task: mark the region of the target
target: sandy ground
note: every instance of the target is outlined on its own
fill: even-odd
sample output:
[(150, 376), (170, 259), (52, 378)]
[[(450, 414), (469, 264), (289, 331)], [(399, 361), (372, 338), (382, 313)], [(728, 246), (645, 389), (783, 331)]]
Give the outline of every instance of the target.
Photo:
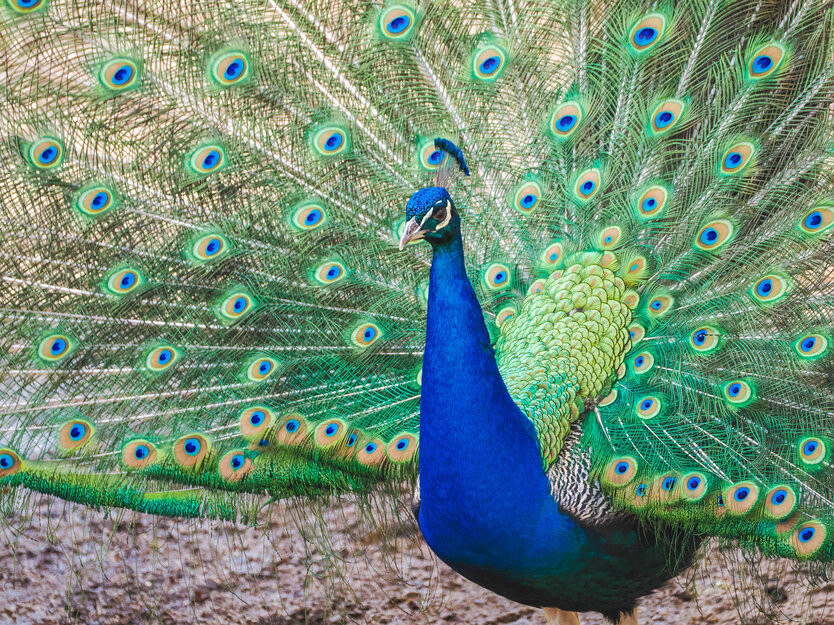
[[(465, 580), (430, 555), (412, 522), (387, 523), (384, 529), (369, 530), (357, 505), (347, 504), (322, 508), (323, 525), (295, 521), (310, 514), (282, 505), (270, 511), (258, 527), (240, 528), (216, 522), (175, 522), (132, 513), (106, 515), (47, 498), (35, 507), (35, 518), (8, 517), (3, 528), (6, 540), (0, 540), (0, 624), (35, 625), (81, 623), (89, 625), (212, 623), (279, 625), (350, 623), (391, 624), (437, 623), (499, 625), (544, 625), (541, 611), (508, 601)], [(808, 625), (834, 625), (834, 582), (810, 587), (781, 564), (742, 561), (736, 549), (714, 547), (699, 569), (675, 580), (641, 602), (640, 623), (680, 624), (793, 622)], [(327, 535), (330, 545), (311, 549), (299, 535)], [(586, 614), (582, 625), (604, 624), (599, 614)], [(733, 582), (729, 571), (746, 571), (742, 582)], [(337, 561), (335, 570), (325, 563)]]

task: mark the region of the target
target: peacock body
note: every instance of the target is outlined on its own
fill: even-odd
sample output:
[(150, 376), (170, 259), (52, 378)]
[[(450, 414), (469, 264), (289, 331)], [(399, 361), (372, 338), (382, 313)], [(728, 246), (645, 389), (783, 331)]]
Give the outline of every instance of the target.
[(257, 0), (162, 3), (5, 0), (3, 42), (2, 190), (0, 475), (6, 510), (26, 510), (32, 490), (103, 508), (126, 508), (168, 516), (249, 519), (264, 496), (314, 498), (419, 480), (419, 527), (437, 555), (471, 580), (523, 603), (566, 611), (599, 611), (614, 620), (631, 618), (637, 600), (691, 564), (700, 543), (713, 535), (824, 570), (834, 558), (832, 347), (834, 343), (834, 161), (832, 7), (828, 2), (504, 0), (486, 3)]

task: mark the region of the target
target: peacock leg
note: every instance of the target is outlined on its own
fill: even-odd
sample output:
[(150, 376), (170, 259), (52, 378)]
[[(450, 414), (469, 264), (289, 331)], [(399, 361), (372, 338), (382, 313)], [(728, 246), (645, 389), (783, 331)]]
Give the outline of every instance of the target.
[(575, 612), (564, 611), (556, 608), (542, 608), (547, 621), (547, 625), (580, 625), (579, 613)]
[(636, 606), (632, 611), (627, 614), (623, 615), (618, 624), (619, 625), (638, 625), (637, 610)]

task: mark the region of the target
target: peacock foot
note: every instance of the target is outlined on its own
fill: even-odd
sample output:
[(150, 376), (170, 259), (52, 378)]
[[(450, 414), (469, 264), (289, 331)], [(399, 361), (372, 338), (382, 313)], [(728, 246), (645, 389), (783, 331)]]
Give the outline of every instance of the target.
[[(575, 612), (564, 611), (557, 608), (542, 608), (547, 621), (547, 625), (580, 625), (579, 613)], [(636, 606), (631, 612), (622, 615), (617, 625), (638, 625)]]
[(575, 612), (564, 611), (557, 608), (542, 608), (547, 621), (547, 625), (580, 625), (579, 613)]

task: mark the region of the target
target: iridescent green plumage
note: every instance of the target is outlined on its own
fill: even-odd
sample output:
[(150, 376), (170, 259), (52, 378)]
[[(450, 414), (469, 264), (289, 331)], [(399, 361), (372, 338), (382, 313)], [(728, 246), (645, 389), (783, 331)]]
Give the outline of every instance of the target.
[(305, 1), (97, 5), (54, 1), (25, 6), (4, 5), (1, 218), (0, 472), (3, 482), (95, 505), (127, 507), (169, 515), (233, 517), (255, 498), (363, 490), (416, 476), (421, 372), (430, 256), (421, 245), (399, 251), (404, 200), (451, 165), (433, 139), (447, 136), (465, 151), (474, 175), (449, 185), (463, 218), (466, 259), (493, 335), (504, 380), (537, 429), (545, 469), (557, 458), (570, 423), (581, 420), (594, 471), (615, 504), (649, 518), (670, 520), (691, 531), (730, 536), (782, 556), (831, 559), (834, 554), (832, 351), (834, 347), (834, 215), (831, 8), (823, 3), (574, 1), (385, 3)]

